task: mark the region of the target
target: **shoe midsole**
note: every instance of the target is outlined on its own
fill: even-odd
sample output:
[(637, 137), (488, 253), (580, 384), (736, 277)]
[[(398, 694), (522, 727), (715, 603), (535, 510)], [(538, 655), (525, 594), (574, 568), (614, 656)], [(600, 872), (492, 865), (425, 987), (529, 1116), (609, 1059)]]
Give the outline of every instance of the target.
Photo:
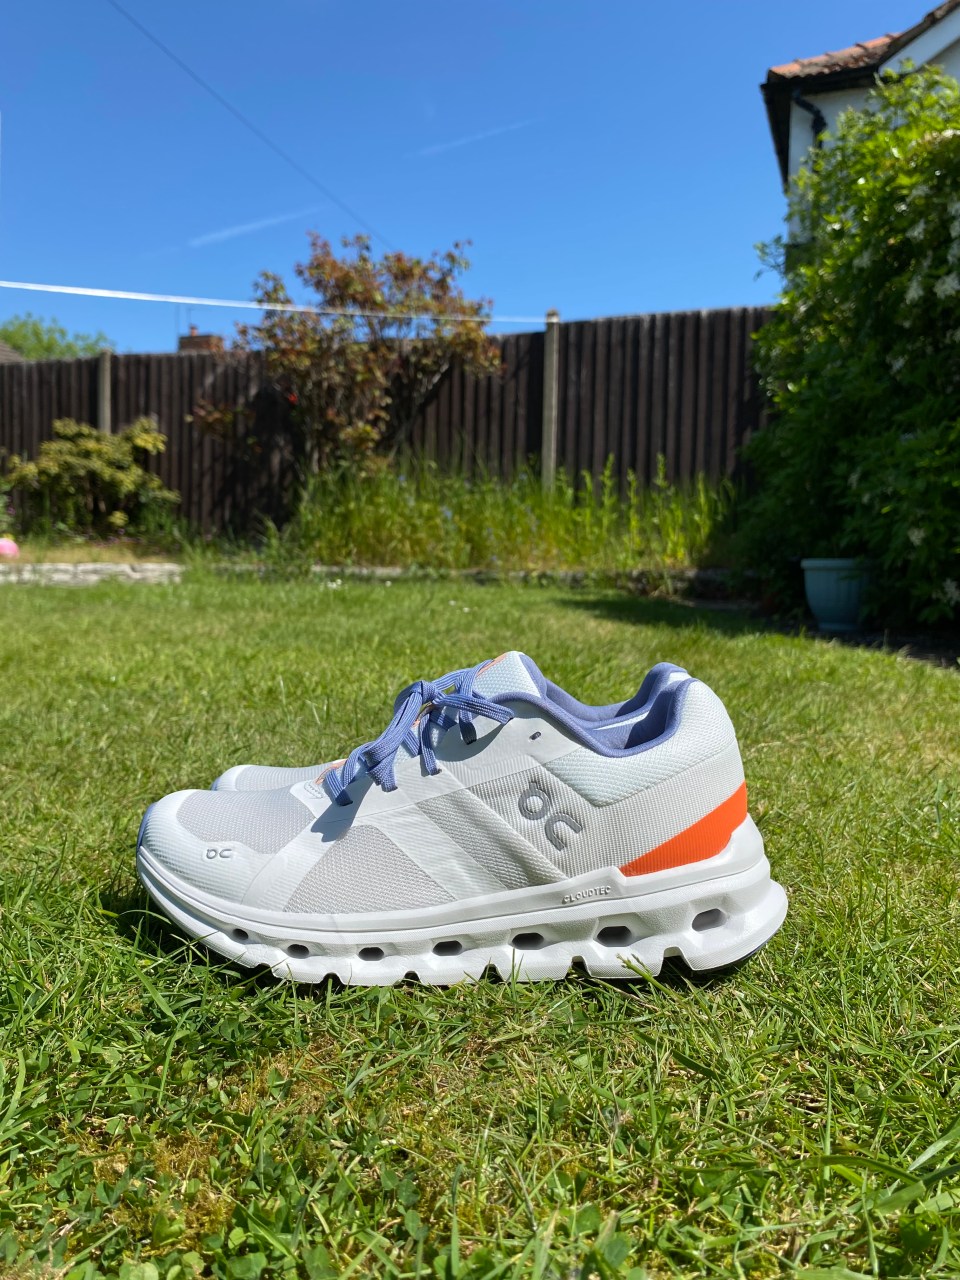
[(453, 932), (471, 929), (484, 934), (491, 930), (541, 926), (560, 936), (576, 932), (581, 922), (602, 919), (608, 922), (637, 915), (671, 924), (676, 909), (709, 901), (730, 915), (749, 908), (770, 883), (770, 867), (763, 851), (763, 840), (750, 816), (734, 832), (726, 848), (711, 859), (646, 875), (625, 876), (616, 866), (549, 884), (489, 894), (413, 910), (337, 914), (280, 912), (257, 909), (253, 904), (228, 902), (189, 885), (158, 864), (144, 845), (138, 849), (138, 868), (145, 885), (163, 905), (175, 905), (196, 924), (197, 933), (240, 931), (279, 945), (295, 942), (317, 947), (334, 954), (366, 945), (397, 945), (402, 951)]

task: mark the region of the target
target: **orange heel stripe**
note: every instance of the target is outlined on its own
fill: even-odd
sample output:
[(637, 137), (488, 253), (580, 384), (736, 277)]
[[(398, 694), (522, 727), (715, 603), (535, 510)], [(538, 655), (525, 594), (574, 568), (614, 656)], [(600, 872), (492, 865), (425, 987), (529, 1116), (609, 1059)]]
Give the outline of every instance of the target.
[(747, 794), (744, 782), (735, 793), (704, 817), (677, 835), (620, 868), (624, 875), (641, 875), (707, 859), (722, 851), (729, 841), (734, 831), (747, 818)]

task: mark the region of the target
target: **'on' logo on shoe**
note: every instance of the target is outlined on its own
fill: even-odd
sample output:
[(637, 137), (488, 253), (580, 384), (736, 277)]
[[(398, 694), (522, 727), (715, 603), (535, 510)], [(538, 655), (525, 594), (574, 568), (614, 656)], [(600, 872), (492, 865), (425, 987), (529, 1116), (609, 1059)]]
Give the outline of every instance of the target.
[(566, 846), (566, 841), (560, 829), (565, 827), (575, 834), (579, 834), (583, 829), (582, 824), (571, 815), (563, 812), (553, 812), (553, 804), (547, 793), (534, 782), (531, 782), (519, 798), (519, 810), (522, 816), (533, 821), (543, 820), (546, 837), (556, 849), (563, 850)]

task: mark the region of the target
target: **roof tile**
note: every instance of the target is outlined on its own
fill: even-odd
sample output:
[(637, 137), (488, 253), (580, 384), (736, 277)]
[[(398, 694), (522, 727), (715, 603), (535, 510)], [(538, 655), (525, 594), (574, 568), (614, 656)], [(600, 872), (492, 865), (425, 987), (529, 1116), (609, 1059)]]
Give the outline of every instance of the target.
[(846, 48), (792, 61), (770, 68), (770, 74), (785, 78), (808, 77), (836, 72), (840, 70), (873, 66), (881, 62), (887, 50), (901, 33), (889, 33), (884, 35)]
[(940, 4), (925, 14), (917, 23), (903, 31), (891, 33), (855, 44), (846, 48), (792, 61), (769, 68), (768, 81), (814, 78), (846, 71), (864, 70), (879, 66), (888, 58), (943, 19), (960, 6), (960, 0), (941, 0)]

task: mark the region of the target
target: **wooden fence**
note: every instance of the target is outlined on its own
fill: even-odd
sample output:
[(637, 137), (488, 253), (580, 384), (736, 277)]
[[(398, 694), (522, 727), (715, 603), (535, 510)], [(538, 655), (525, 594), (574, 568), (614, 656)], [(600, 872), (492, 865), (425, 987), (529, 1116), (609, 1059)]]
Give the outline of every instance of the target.
[[(455, 368), (439, 384), (414, 425), (410, 443), (416, 453), (441, 465), (506, 476), (547, 450), (570, 475), (601, 471), (610, 456), (622, 486), (631, 470), (644, 483), (656, 476), (658, 454), (665, 457), (669, 479), (685, 482), (701, 471), (714, 480), (736, 472), (738, 448), (764, 423), (766, 411), (752, 367), (750, 338), (769, 314), (761, 307), (670, 313), (547, 325), (546, 332), (512, 335), (501, 340), (503, 367), (499, 375), (475, 378)], [(105, 356), (91, 359), (0, 365), (0, 453), (34, 456), (56, 418), (75, 418), (108, 429), (122, 427), (140, 416), (152, 414), (167, 437), (167, 450), (153, 464), (164, 482), (181, 494), (182, 514), (199, 529), (245, 528), (256, 513), (282, 520), (298, 468), (298, 452), (288, 419), (270, 396), (260, 355), (185, 354)], [(199, 402), (251, 408), (238, 430), (220, 440), (194, 426), (190, 415)]]
[(759, 307), (723, 310), (665, 313), (559, 325), (558, 464), (569, 472), (600, 471), (611, 455), (621, 481), (630, 469), (645, 483), (656, 477), (658, 455), (664, 455), (669, 480), (688, 481), (701, 472), (715, 480), (735, 473), (738, 449), (765, 421), (765, 405), (751, 362), (751, 335), (763, 325), (768, 313)]
[(543, 395), (544, 333), (515, 334), (501, 339), (501, 369), (499, 375), (476, 378), (456, 367), (444, 378), (415, 421), (410, 442), (415, 454), (435, 461), (443, 468), (462, 467), (471, 472), (479, 467), (504, 478), (541, 452)]
[[(42, 442), (52, 437), (52, 423), (59, 418), (71, 418), (107, 429), (120, 429), (143, 416), (152, 416), (167, 437), (165, 452), (149, 461), (150, 468), (180, 496), (180, 512), (190, 523), (203, 530), (246, 529), (256, 515), (283, 520), (299, 468), (289, 432), (282, 430), (290, 415), (263, 401), (265, 382), (261, 355), (180, 354), (105, 356), (90, 359), (0, 364), (0, 463), (6, 453), (34, 458)], [(250, 407), (243, 423), (224, 439), (197, 428), (190, 419), (200, 403)]]

